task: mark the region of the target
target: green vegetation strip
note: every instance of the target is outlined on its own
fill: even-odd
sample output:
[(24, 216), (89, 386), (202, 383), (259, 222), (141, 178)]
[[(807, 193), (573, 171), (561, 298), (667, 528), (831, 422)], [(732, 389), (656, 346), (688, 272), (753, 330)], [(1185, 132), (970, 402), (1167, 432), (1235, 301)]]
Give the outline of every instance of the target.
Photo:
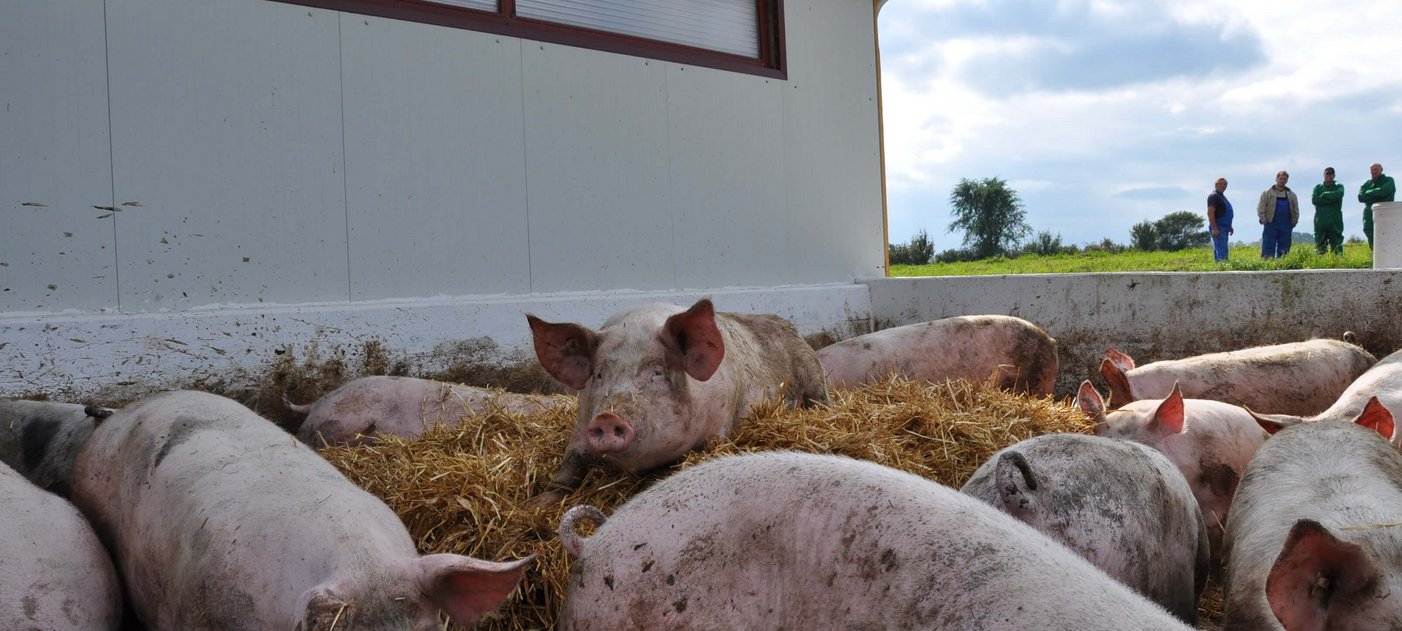
[(1294, 247), (1289, 255), (1280, 259), (1262, 260), (1259, 245), (1231, 247), (1228, 262), (1213, 263), (1211, 248), (1193, 248), (1170, 252), (1127, 251), (1122, 253), (1088, 252), (1044, 256), (1024, 255), (1013, 258), (996, 257), (977, 261), (920, 265), (891, 265), (891, 276), (896, 277), (1113, 272), (1184, 271), (1198, 272), (1321, 269), (1370, 269), (1372, 265), (1372, 250), (1365, 244), (1346, 244), (1342, 255), (1317, 255), (1312, 245)]

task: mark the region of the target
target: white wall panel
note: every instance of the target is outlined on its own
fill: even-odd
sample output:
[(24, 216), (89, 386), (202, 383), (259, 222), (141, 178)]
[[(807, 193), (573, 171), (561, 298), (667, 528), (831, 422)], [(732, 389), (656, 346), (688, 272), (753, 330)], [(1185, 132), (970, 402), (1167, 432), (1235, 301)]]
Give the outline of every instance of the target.
[(518, 39), (420, 24), (345, 14), (342, 27), (351, 299), (530, 292), (527, 242), (520, 47)]
[(555, 45), (527, 42), (522, 48), (532, 290), (537, 292), (618, 289), (662, 289), (675, 287), (673, 229), (669, 188), (664, 63)]
[(348, 299), (348, 284), (337, 13), (260, 0), (189, 1), (185, 0), (125, 0), (108, 4), (111, 97), (116, 199), (140, 202), (118, 215), (117, 232), (123, 311), (184, 308), (212, 303), (298, 302)]
[(0, 1), (0, 312), (75, 309), (94, 310), (117, 305), (113, 218), (97, 219), (108, 212), (93, 207), (113, 205), (107, 110), (102, 0), (50, 2)]
[(872, 3), (847, 0), (813, 0), (807, 3), (786, 3), (786, 32), (789, 69), (784, 112), (789, 224), (788, 229), (793, 245), (793, 283), (807, 283), (882, 276), (884, 262), (875, 52)]
[(677, 287), (684, 288), (781, 285), (790, 283), (790, 242), (786, 209), (784, 160), (783, 81), (668, 63), (669, 178), (672, 190)]

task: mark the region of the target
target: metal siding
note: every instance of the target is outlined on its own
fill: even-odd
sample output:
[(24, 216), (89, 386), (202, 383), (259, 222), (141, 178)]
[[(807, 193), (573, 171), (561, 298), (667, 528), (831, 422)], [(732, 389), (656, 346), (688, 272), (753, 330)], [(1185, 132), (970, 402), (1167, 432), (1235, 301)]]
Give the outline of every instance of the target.
[(788, 230), (793, 246), (793, 283), (808, 283), (878, 277), (883, 273), (882, 215), (873, 10), (871, 3), (848, 0), (813, 0), (807, 4), (787, 3), (786, 23), (789, 72), (784, 111), (789, 224)]
[(118, 216), (117, 235), (123, 311), (180, 309), (212, 303), (298, 302), (348, 300), (348, 290), (337, 13), (260, 0), (191, 1), (183, 0), (126, 0), (108, 4), (111, 98), (116, 198), (142, 203)]
[(667, 289), (675, 286), (672, 216), (668, 182), (665, 66), (659, 62), (541, 43), (527, 43), (522, 47), (526, 130), (526, 159), (532, 288), (534, 292), (624, 289)]
[(108, 212), (93, 207), (113, 205), (106, 93), (103, 4), (100, 0), (58, 2), (12, 1), (0, 3), (0, 132), (0, 314), (8, 312), (73, 309), (92, 310), (114, 307), (118, 298), (112, 218), (97, 219)]
[(669, 165), (675, 221), (677, 288), (781, 285), (790, 283), (790, 244), (785, 210), (783, 124), (783, 82), (668, 63)]
[(352, 301), (396, 297), (530, 292), (529, 264), (527, 252), (520, 40), (435, 26), (347, 14), (343, 16), (344, 101), (351, 288)]

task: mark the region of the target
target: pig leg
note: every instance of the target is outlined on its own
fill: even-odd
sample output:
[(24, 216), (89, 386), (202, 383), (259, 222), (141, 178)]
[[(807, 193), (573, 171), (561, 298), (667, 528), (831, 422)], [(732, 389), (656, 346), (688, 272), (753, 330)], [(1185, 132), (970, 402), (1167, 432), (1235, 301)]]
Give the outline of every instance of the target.
[(570, 450), (566, 455), (553, 480), (550, 484), (551, 489), (536, 496), (530, 500), (530, 505), (537, 507), (545, 507), (560, 503), (572, 492), (578, 488), (590, 467), (593, 459), (577, 451)]

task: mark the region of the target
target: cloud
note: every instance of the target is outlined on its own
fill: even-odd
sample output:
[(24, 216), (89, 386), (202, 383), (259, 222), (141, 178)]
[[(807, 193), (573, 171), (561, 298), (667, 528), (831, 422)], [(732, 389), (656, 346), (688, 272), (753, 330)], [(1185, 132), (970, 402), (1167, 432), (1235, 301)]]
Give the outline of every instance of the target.
[(1187, 189), (1176, 186), (1132, 188), (1117, 193), (1114, 197), (1133, 200), (1155, 200), (1178, 199), (1191, 194)]
[(920, 41), (928, 43), (909, 49), (893, 48), (893, 52), (911, 56), (895, 70), (921, 77), (950, 72), (962, 83), (987, 95), (999, 97), (1027, 92), (1097, 90), (1155, 82), (1172, 78), (1198, 78), (1217, 73), (1234, 74), (1249, 71), (1267, 61), (1262, 38), (1253, 31), (1243, 31), (1224, 18), (1173, 13), (1168, 6), (1151, 3), (1120, 4), (1111, 2), (1019, 2), (1004, 0), (995, 2), (921, 6), (927, 29), (920, 32)]

